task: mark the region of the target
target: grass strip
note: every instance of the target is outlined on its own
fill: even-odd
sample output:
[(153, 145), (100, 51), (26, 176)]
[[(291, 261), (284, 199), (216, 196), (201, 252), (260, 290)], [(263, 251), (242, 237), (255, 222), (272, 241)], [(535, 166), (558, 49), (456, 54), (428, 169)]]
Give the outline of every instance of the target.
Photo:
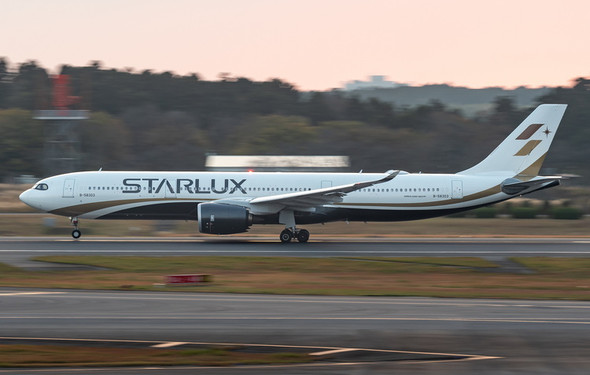
[[(263, 294), (379, 296), (415, 296), (479, 298), (553, 299), (590, 300), (590, 258), (550, 258), (536, 257), (511, 259), (535, 271), (531, 274), (522, 274), (487, 271), (498, 269), (489, 262), (478, 258), (460, 258), (416, 257), (351, 259), (343, 258), (234, 257), (218, 256), (178, 256), (156, 257), (102, 256), (48, 256), (35, 259), (43, 261), (87, 265), (108, 268), (97, 270), (26, 271), (10, 267), (0, 266), (0, 286), (16, 287), (163, 291), (248, 293)], [(175, 274), (211, 274), (213, 282), (195, 286), (163, 286), (165, 276)]]
[(130, 366), (145, 366), (149, 365), (170, 366), (190, 365), (195, 366), (222, 366), (306, 363), (315, 360), (305, 353), (279, 352), (275, 353), (260, 353), (242, 352), (226, 348), (168, 349), (91, 347), (64, 345), (49, 345), (0, 345), (0, 367), (7, 368), (57, 367)]

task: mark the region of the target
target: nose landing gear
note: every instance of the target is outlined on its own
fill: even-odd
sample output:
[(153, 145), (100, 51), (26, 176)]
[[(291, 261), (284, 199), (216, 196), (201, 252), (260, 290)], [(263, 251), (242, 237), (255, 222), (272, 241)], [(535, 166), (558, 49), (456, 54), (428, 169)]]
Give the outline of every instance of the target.
[(71, 223), (74, 227), (74, 229), (71, 234), (74, 239), (79, 239), (81, 236), (81, 232), (78, 228), (79, 221), (77, 217), (70, 217), (70, 221)]

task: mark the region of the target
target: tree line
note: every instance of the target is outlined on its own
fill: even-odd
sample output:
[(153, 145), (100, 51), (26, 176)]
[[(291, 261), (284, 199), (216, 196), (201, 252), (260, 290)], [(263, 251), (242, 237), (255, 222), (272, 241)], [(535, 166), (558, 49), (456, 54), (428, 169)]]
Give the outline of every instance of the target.
[[(413, 172), (455, 172), (469, 167), (483, 158), (530, 112), (531, 108), (518, 108), (511, 97), (496, 97), (492, 110), (468, 116), (437, 101), (414, 107), (399, 106), (374, 99), (361, 99), (336, 90), (324, 92), (304, 92), (287, 82), (278, 78), (260, 82), (241, 77), (221, 76), (219, 81), (203, 81), (197, 73), (182, 76), (169, 72), (119, 70), (104, 68), (99, 61), (79, 67), (63, 65), (60, 73), (70, 75), (72, 94), (81, 97), (75, 108), (91, 110), (91, 116), (79, 128), (82, 169), (199, 170), (203, 168), (206, 154), (256, 154), (347, 155), (351, 157), (352, 170), (381, 171), (400, 168)], [(48, 71), (32, 60), (19, 64), (16, 70), (9, 69), (7, 60), (0, 58), (0, 180), (27, 173), (43, 177), (43, 122), (32, 119), (34, 110), (51, 108), (51, 80)], [(584, 146), (590, 141), (590, 79), (579, 78), (569, 87), (558, 87), (538, 99), (538, 103), (565, 103), (570, 106), (544, 165), (555, 173), (572, 173), (590, 177), (590, 148)], [(585, 177), (579, 181), (590, 181)]]

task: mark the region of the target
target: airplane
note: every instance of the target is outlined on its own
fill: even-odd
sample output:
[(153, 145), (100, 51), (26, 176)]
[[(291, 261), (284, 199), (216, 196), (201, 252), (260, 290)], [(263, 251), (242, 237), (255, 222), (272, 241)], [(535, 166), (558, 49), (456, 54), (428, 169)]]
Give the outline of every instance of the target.
[(470, 168), (454, 174), (409, 173), (401, 170), (391, 170), (383, 173), (310, 173), (268, 172), (176, 172), (154, 171), (88, 171), (63, 174), (43, 179), (20, 195), (20, 200), (33, 208), (50, 213), (69, 217), (74, 227), (72, 238), (80, 239), (79, 219), (152, 219), (197, 220), (200, 233), (221, 235), (245, 232), (254, 224), (282, 224), (286, 227), (279, 236), (281, 242), (288, 243), (294, 238), (303, 243), (309, 241), (310, 231), (298, 228), (297, 224), (310, 224), (337, 221), (400, 221), (421, 219), (447, 215), (488, 205), (559, 185), (561, 176), (537, 176), (568, 105), (561, 104), (542, 104), (537, 107), (507, 138), (482, 161)]

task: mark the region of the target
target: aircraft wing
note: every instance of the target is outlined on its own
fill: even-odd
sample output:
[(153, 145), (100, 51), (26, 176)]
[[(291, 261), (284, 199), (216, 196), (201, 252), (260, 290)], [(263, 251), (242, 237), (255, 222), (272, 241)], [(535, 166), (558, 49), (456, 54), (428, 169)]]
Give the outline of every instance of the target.
[(503, 182), (501, 186), (503, 192), (510, 195), (522, 195), (547, 188), (559, 185), (562, 178), (561, 176), (551, 176), (549, 177), (543, 177), (538, 179), (534, 179), (527, 181), (522, 181), (515, 178), (508, 179)]
[(279, 209), (289, 209), (303, 211), (307, 211), (321, 205), (341, 202), (343, 197), (348, 193), (371, 186), (389, 181), (396, 177), (400, 171), (396, 170), (388, 172), (383, 178), (375, 180), (331, 187), (297, 192), (293, 193), (276, 195), (255, 198), (249, 201), (251, 207), (255, 210), (257, 206), (272, 206)]

